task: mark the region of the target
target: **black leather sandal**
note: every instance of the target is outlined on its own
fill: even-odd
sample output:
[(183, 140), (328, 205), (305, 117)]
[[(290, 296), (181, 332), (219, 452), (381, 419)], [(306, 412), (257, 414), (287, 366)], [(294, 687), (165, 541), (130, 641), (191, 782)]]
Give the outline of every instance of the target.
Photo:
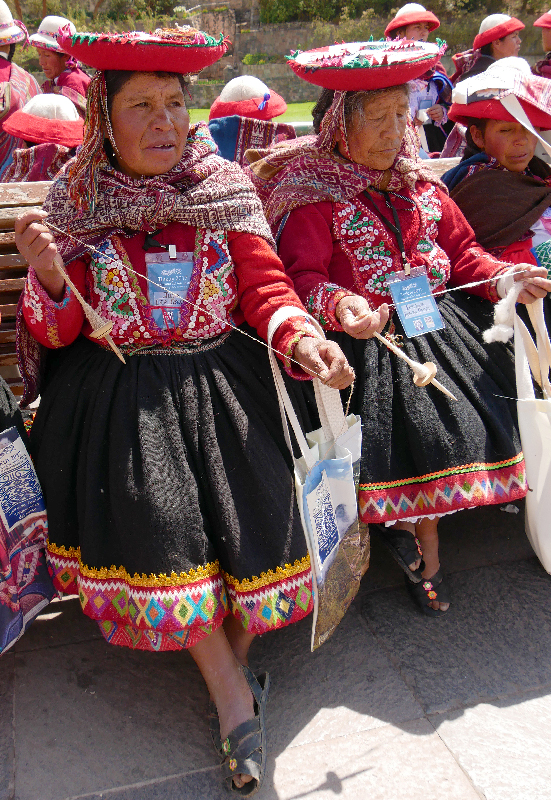
[[(232, 791), (246, 797), (252, 796), (261, 788), (264, 777), (266, 761), (266, 745), (265, 712), (270, 682), (268, 673), (264, 673), (256, 677), (248, 667), (243, 666), (242, 668), (254, 698), (255, 717), (240, 724), (229, 734), (223, 742), (221, 748), (222, 754), (225, 759), (222, 765), (222, 776), (227, 788)], [(252, 780), (240, 787), (236, 786), (232, 778), (239, 774), (252, 775)]]
[(395, 526), (386, 526), (379, 524), (370, 523), (369, 528), (377, 532), (382, 542), (402, 569), (410, 582), (417, 584), (422, 581), (422, 573), (425, 568), (423, 560), (416, 571), (410, 569), (410, 565), (414, 564), (422, 555), (420, 544), (416, 536), (412, 533), (406, 530), (400, 529), (395, 530)]
[(423, 613), (429, 616), (438, 617), (448, 612), (432, 608), (430, 602), (437, 601), (443, 603), (450, 603), (449, 589), (445, 583), (443, 574), (440, 569), (429, 579), (423, 579), (421, 583), (413, 584), (406, 579), (406, 586), (410, 595)]

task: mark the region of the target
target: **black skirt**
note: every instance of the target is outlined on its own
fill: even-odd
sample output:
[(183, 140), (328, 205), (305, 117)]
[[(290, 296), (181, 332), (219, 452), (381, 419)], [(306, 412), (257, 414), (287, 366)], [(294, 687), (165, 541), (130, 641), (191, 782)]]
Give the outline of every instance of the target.
[[(355, 368), (357, 377), (351, 409), (362, 416), (363, 440), (359, 503), (362, 521), (382, 523), (393, 520), (445, 514), (462, 509), (510, 501), (523, 497), (527, 491), (524, 464), (516, 418), (516, 389), (512, 343), (485, 345), (481, 333), (493, 323), (493, 306), (490, 302), (462, 292), (456, 292), (437, 301), (446, 328), (411, 339), (402, 336), (403, 351), (418, 362), (433, 362), (438, 366), (437, 379), (457, 397), (457, 403), (449, 399), (433, 386), (419, 388), (413, 385), (411, 368), (375, 338), (362, 342), (342, 333), (333, 334)], [(403, 335), (403, 329), (396, 315), (392, 320), (397, 335)]]
[(165, 650), (191, 646), (217, 628), (228, 613), (234, 613), (250, 633), (262, 633), (296, 621), (310, 612), (312, 604), (309, 562), (295, 498), (290, 459), (283, 436), (278, 404), (266, 350), (262, 345), (236, 332), (182, 352), (137, 354), (127, 358), (127, 364), (84, 338), (50, 355), (40, 406), (32, 429), (31, 440), (49, 514), (49, 561), (57, 589), (79, 595), (85, 613), (96, 619), (110, 642), (143, 649)]

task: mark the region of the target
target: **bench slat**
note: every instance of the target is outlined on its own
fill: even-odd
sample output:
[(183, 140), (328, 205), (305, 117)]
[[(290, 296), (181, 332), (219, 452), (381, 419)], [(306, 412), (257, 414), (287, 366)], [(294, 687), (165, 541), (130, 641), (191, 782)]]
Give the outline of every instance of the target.
[(6, 304), (4, 305), (0, 305), (0, 318), (3, 320), (11, 319), (15, 319), (17, 307), (17, 304)]
[(4, 231), (9, 230), (13, 231), (16, 219), (23, 213), (27, 211), (41, 211), (41, 206), (36, 206), (22, 207), (10, 207), (0, 208), (0, 230)]
[(17, 365), (18, 363), (17, 355), (14, 353), (12, 354), (8, 353), (0, 354), (0, 366), (6, 366)]
[(43, 203), (51, 185), (52, 181), (43, 181), (39, 182), (19, 182), (3, 184), (0, 185), (0, 208), (15, 206), (31, 206)]
[(0, 344), (11, 344), (11, 343), (15, 344), (16, 338), (16, 333), (15, 328), (11, 329), (6, 329), (4, 330), (0, 329)]
[(22, 291), (24, 288), (26, 282), (26, 278), (14, 278), (10, 279), (0, 279), (0, 292), (5, 292)]

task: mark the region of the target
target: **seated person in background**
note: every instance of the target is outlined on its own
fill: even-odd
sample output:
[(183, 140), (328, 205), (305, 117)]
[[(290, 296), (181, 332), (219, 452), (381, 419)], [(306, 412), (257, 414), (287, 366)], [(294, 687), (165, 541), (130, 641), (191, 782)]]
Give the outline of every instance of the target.
[(40, 65), (47, 79), (42, 85), (42, 92), (47, 93), (53, 93), (65, 95), (74, 103), (84, 118), (86, 108), (86, 92), (91, 79), (78, 65), (77, 61), (62, 50), (57, 42), (58, 30), (68, 25), (72, 34), (76, 31), (75, 26), (68, 19), (57, 16), (47, 16), (42, 21), (36, 34), (31, 35), (29, 41), (38, 51)]
[(545, 54), (545, 58), (537, 62), (532, 68), (532, 72), (536, 75), (547, 78), (551, 78), (551, 9), (541, 16), (533, 23), (534, 27), (541, 27), (542, 41), (542, 48)]
[(236, 161), (243, 166), (245, 151), (250, 148), (266, 147), (283, 140), (297, 138), (293, 125), (272, 122), (273, 118), (283, 115), (287, 109), (287, 105), (283, 98), (254, 76), (244, 75), (229, 81), (211, 107), (209, 115), (209, 130), (218, 147), (220, 155), (230, 161)]
[(4, 1), (0, 0), (0, 170), (4, 169), (11, 161), (13, 151), (21, 145), (21, 141), (15, 138), (4, 130), (4, 124), (14, 112), (23, 107), (28, 100), (40, 93), (40, 88), (33, 76), (12, 62), (17, 42), (27, 42), (27, 31), (22, 22), (13, 19), (10, 9)]
[[(442, 100), (446, 95), (446, 90), (451, 98), (451, 89), (444, 66), (438, 61), (435, 68), (413, 81), (409, 81), (410, 92), (409, 99), (411, 117), (417, 127), (423, 126), (428, 151), (438, 152), (442, 150), (448, 132), (444, 128), (448, 121), (446, 107)], [(428, 41), (429, 34), (440, 26), (440, 22), (434, 14), (418, 3), (409, 3), (400, 8), (385, 30), (385, 36), (395, 39), (407, 38), (416, 41)], [(436, 75), (440, 80), (434, 80)]]
[(75, 153), (76, 147), (82, 143), (84, 123), (75, 106), (67, 97), (60, 95), (47, 95), (41, 94), (31, 99), (22, 109), (15, 112), (5, 124), (5, 131), (25, 141), (27, 145), (14, 151), (13, 160), (0, 177), (0, 182), (37, 181), (52, 180), (63, 166)]
[(481, 23), (478, 34), (474, 40), (472, 49), (452, 56), (456, 71), (452, 77), (453, 84), (485, 71), (494, 61), (513, 56), (518, 56), (522, 39), (521, 41), (518, 31), (525, 28), (524, 24), (516, 18), (503, 14), (494, 14), (485, 18)]

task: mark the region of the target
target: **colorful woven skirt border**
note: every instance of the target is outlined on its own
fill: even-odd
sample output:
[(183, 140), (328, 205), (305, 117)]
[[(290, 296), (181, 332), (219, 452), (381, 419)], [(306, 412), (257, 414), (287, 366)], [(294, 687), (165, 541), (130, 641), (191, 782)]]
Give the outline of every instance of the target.
[(66, 594), (78, 594), (84, 614), (97, 621), (104, 637), (110, 643), (141, 650), (158, 651), (176, 650), (191, 647), (217, 629), (229, 613), (234, 613), (249, 633), (260, 634), (283, 627), (299, 620), (311, 612), (313, 607), (310, 565), (308, 557), (249, 580), (239, 581), (221, 570), (218, 561), (179, 575), (130, 576), (123, 568), (88, 568), (81, 561), (79, 548), (58, 547), (49, 542), (47, 553), (49, 567), (56, 589)]

